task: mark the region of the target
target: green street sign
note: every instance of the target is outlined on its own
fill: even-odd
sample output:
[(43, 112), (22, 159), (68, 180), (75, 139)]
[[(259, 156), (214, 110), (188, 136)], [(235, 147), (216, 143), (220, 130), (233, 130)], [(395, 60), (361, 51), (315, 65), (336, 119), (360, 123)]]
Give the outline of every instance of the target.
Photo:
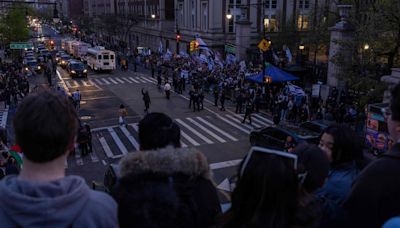
[(225, 43), (225, 52), (235, 54), (236, 52), (236, 46), (232, 44), (227, 43), (226, 45)]
[(10, 49), (31, 49), (33, 48), (33, 44), (31, 43), (10, 43)]

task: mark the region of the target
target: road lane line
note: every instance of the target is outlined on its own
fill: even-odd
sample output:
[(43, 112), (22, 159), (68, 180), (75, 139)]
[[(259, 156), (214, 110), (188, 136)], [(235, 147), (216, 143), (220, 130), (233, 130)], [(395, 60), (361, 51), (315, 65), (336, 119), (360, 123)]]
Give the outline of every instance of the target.
[[(244, 115), (242, 116), (238, 114), (235, 114), (231, 116), (234, 117), (238, 118), (239, 121), (242, 121), (244, 117)], [(253, 126), (258, 128), (263, 127), (263, 126), (253, 122), (256, 122), (254, 121), (253, 121), (254, 119), (252, 114), (252, 124), (250, 125), (254, 125)], [(246, 124), (248, 120), (246, 118)]]
[(68, 88), (72, 88), (71, 84), (67, 81), (65, 81), (65, 83)]
[(267, 123), (257, 118), (257, 116), (252, 114), (252, 121), (255, 122), (256, 122), (262, 125), (262, 127), (271, 126), (271, 124), (269, 123)]
[(99, 80), (101, 79), (94, 79), (94, 82), (95, 80), (97, 84), (102, 85), (105, 83)]
[(234, 123), (231, 122), (233, 121), (230, 121), (219, 115), (216, 115), (217, 117), (218, 118), (225, 122), (226, 123), (242, 131), (247, 134), (251, 133), (250, 132), (250, 131), (246, 129), (241, 127), (242, 126), (237, 125)]
[(217, 135), (206, 128), (191, 118), (187, 118), (187, 120), (188, 120), (195, 125), (205, 132), (213, 137), (217, 140), (222, 143), (225, 143), (226, 141)]
[(152, 83), (153, 81), (150, 80), (144, 77), (142, 77), (140, 78), (148, 82)]
[(128, 151), (116, 133), (113, 128), (107, 128), (107, 129), (111, 135), (118, 147), (123, 154), (127, 154), (128, 152)]
[(127, 82), (133, 84), (131, 83), (134, 83), (127, 78), (125, 77), (121, 78)]
[(250, 130), (254, 129), (252, 127), (242, 123), (241, 120), (237, 119), (234, 117), (227, 114), (224, 116), (227, 117), (227, 118), (232, 120), (235, 121), (235, 122), (240, 124), (244, 127), (249, 129)]
[(186, 124), (186, 123), (179, 119), (175, 119), (176, 123), (177, 122), (183, 126), (187, 129), (189, 130), (204, 141), (209, 144), (213, 144), (213, 141), (212, 141), (194, 129), (190, 126)]
[(73, 81), (74, 87), (80, 87), (79, 83), (77, 81), (73, 80), (72, 83)]
[(182, 137), (183, 137), (193, 145), (195, 146), (199, 146), (200, 144), (188, 135), (183, 131), (181, 129), (181, 133)]
[(200, 117), (196, 117), (198, 120), (205, 124), (209, 127), (213, 129), (226, 137), (233, 141), (238, 141), (238, 139), (237, 139), (231, 135), (227, 133), (219, 128), (212, 124)]
[(101, 79), (101, 80), (108, 85), (112, 84), (104, 78)]
[(225, 168), (235, 166), (237, 166), (241, 163), (242, 159), (238, 159), (234, 160), (226, 161), (223, 162), (213, 163), (209, 165), (210, 169), (213, 170)]
[(125, 135), (134, 147), (136, 151), (139, 151), (140, 149), (139, 143), (136, 140), (131, 133), (130, 133), (126, 127), (120, 127), (120, 128)]
[(102, 147), (107, 157), (112, 158), (114, 156), (111, 150), (104, 137), (100, 137), (99, 140)]
[(139, 82), (132, 77), (128, 77), (129, 79), (136, 83), (141, 83)]
[(108, 78), (111, 82), (115, 84), (119, 84), (119, 83), (112, 79), (113, 78)]
[(115, 80), (122, 84), (126, 83), (125, 82), (118, 78), (115, 78)]

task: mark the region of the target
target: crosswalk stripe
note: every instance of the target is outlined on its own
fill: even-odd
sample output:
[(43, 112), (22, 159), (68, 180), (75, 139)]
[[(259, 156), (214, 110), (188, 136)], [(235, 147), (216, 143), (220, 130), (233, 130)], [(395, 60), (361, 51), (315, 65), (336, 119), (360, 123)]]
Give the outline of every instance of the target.
[(115, 78), (115, 80), (123, 84), (124, 82), (125, 84), (125, 82), (118, 78)]
[(139, 77), (136, 77), (136, 81), (137, 80), (143, 83), (147, 83), (148, 82), (144, 80)]
[(140, 147), (138, 143), (132, 135), (128, 130), (128, 129), (124, 127), (120, 127), (120, 128), (125, 135), (134, 147), (136, 150), (137, 152), (140, 148)]
[(117, 82), (111, 78), (109, 78), (110, 81), (115, 84), (118, 84), (118, 82)]
[(107, 157), (112, 158), (114, 156), (111, 150), (104, 137), (100, 137), (99, 140), (102, 147)]
[(268, 123), (271, 124), (273, 124), (273, 121), (268, 119), (264, 117), (259, 114), (255, 114), (256, 117), (263, 120)]
[(209, 127), (213, 129), (226, 137), (233, 141), (237, 141), (239, 140), (229, 134), (225, 132), (219, 128), (215, 126), (207, 121), (200, 117), (196, 117), (198, 120), (205, 124)]
[(132, 81), (131, 81), (127, 78), (126, 77), (122, 77), (121, 79), (129, 83), (132, 83)]
[[(252, 124), (250, 125), (254, 125), (252, 126), (259, 128), (263, 126), (256, 123), (254, 123), (255, 121), (254, 122), (254, 117), (252, 114)], [(232, 116), (238, 118), (239, 121), (242, 121), (244, 117), (245, 116), (238, 115), (240, 114), (236, 114)], [(246, 120), (247, 122), (247, 119)]]
[(181, 147), (185, 148), (188, 147), (182, 140), (180, 141)]
[(265, 122), (260, 120), (261, 119), (258, 119), (256, 115), (252, 115), (252, 121), (255, 122), (256, 122), (262, 125), (262, 127), (268, 126), (272, 125), (270, 124)]
[(224, 116), (236, 122), (237, 123), (242, 124), (243, 127), (247, 128), (251, 130), (254, 129), (252, 127), (244, 124), (243, 125), (241, 121), (241, 120), (238, 119), (234, 117), (229, 115), (226, 115)]
[(152, 83), (154, 82), (144, 77), (142, 77), (140, 78), (148, 82)]
[(187, 120), (188, 120), (195, 125), (205, 132), (213, 137), (219, 141), (219, 142), (224, 143), (227, 141), (223, 139), (209, 130), (204, 127), (200, 124), (191, 118), (187, 118)]
[(251, 133), (250, 132), (250, 131), (240, 126), (235, 124), (236, 123), (232, 123), (232, 121), (230, 121), (219, 115), (216, 115), (217, 117), (218, 118), (225, 122), (226, 123), (246, 133), (247, 134)]
[(191, 127), (181, 120), (179, 119), (175, 119), (176, 123), (177, 122), (189, 130), (197, 136), (203, 140), (207, 143), (209, 144), (213, 144), (213, 142), (211, 140), (204, 136), (200, 133)]
[(96, 154), (92, 151), (90, 154), (91, 160), (93, 162), (98, 162), (99, 160), (99, 159)]
[(76, 81), (71, 81), (74, 83), (74, 87), (79, 87), (80, 86), (78, 82)]
[(104, 78), (101, 79), (101, 80), (108, 85), (111, 84), (111, 83)]
[(200, 144), (184, 132), (181, 130), (181, 133), (182, 137), (183, 137), (188, 141), (195, 146), (199, 146)]
[(137, 123), (133, 123), (128, 125), (132, 126), (133, 129), (137, 132), (138, 132), (138, 124)]
[(132, 77), (128, 77), (129, 79), (136, 83), (141, 83), (139, 82)]
[(83, 85), (86, 86), (90, 86), (86, 81), (82, 81)]
[(101, 79), (95, 79), (93, 80), (97, 82), (97, 84), (101, 85), (105, 84), (101, 81), (99, 80)]
[(118, 147), (123, 154), (127, 154), (128, 152), (128, 151), (116, 133), (113, 129), (114, 128), (107, 128), (107, 129), (111, 135)]
[(88, 79), (88, 81), (91, 85), (95, 86), (96, 84), (90, 79)]
[(65, 85), (66, 84), (68, 88), (72, 88), (71, 84), (67, 81), (65, 81)]

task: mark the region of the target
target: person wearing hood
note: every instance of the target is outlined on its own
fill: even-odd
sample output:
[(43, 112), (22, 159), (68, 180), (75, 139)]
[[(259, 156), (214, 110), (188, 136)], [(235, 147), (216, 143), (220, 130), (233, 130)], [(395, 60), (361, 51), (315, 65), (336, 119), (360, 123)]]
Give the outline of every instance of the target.
[(19, 106), (14, 118), (14, 126), (17, 144), (21, 147), (24, 152), (23, 160), (24, 165), (19, 175), (6, 176), (0, 183), (0, 215), (1, 227), (117, 227), (117, 205), (112, 198), (104, 193), (91, 190), (83, 178), (76, 176), (65, 176), (65, 161), (69, 153), (73, 148), (76, 137), (78, 124), (76, 111), (66, 98), (56, 93), (49, 91), (42, 92), (28, 95)]
[[(178, 228), (182, 227), (201, 228), (213, 227), (221, 211), (216, 189), (211, 178), (211, 172), (205, 156), (197, 150), (188, 148), (180, 148), (180, 128), (171, 118), (161, 113), (149, 113), (139, 124), (139, 138), (141, 151), (126, 155), (120, 162), (120, 179), (114, 191), (113, 195), (118, 203), (118, 214), (120, 227), (171, 227)], [(155, 224), (161, 224), (161, 226), (155, 226)]]

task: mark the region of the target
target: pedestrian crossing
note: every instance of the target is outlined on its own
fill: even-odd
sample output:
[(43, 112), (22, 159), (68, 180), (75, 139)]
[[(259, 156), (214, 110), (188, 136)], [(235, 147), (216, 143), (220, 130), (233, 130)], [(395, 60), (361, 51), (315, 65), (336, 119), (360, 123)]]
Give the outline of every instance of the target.
[(108, 86), (126, 84), (140, 84), (149, 83), (156, 84), (157, 80), (153, 78), (146, 76), (136, 76), (132, 77), (114, 77), (100, 78), (96, 78), (77, 80), (65, 80), (65, 83), (68, 88), (86, 87), (93, 86)]
[[(248, 136), (251, 131), (256, 128), (270, 126), (273, 122), (260, 114), (252, 114), (252, 124), (242, 123), (244, 116), (243, 114), (220, 114), (213, 116), (200, 116), (180, 118), (173, 119), (181, 128), (181, 147), (195, 147), (203, 145), (208, 145), (235, 142), (242, 140), (248, 140)], [(94, 158), (92, 154), (97, 154), (108, 159), (116, 159), (120, 158), (129, 152), (140, 151), (140, 146), (138, 138), (138, 123), (132, 123), (125, 126), (118, 125), (92, 129), (93, 141), (93, 147), (96, 153), (92, 153), (90, 158), (84, 159), (76, 155), (75, 160), (76, 165), (80, 166), (87, 162), (98, 162), (99, 158)]]

